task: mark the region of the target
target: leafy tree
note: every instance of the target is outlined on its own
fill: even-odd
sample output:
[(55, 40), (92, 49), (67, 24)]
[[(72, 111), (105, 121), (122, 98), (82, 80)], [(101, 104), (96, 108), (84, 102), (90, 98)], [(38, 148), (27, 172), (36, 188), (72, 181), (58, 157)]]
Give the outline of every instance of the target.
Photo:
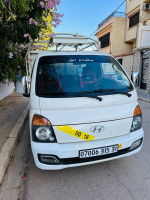
[[(51, 36), (54, 34), (50, 34), (53, 32), (52, 22), (52, 18), (49, 12), (47, 16), (48, 17), (42, 17), (42, 18), (47, 25), (46, 30), (45, 28), (41, 28), (41, 30), (39, 34), (39, 36), (42, 38), (40, 39), (36, 39), (35, 41), (42, 41), (40, 40), (45, 41), (49, 41), (50, 37)], [(36, 49), (40, 49), (45, 50), (48, 48), (43, 45), (46, 45), (42, 43), (38, 43), (36, 42), (35, 47)], [(44, 36), (42, 35), (47, 35), (49, 36), (42, 37), (40, 36)]]
[(0, 0), (0, 59), (0, 82), (6, 81), (4, 80), (13, 78), (14, 80), (16, 74), (19, 73), (25, 74), (25, 56), (28, 46), (31, 41), (35, 41), (44, 30), (48, 34), (52, 33), (52, 25), (57, 26), (60, 22), (61, 15), (57, 12), (57, 7), (61, 0), (43, 0), (45, 1), (37, 0)]

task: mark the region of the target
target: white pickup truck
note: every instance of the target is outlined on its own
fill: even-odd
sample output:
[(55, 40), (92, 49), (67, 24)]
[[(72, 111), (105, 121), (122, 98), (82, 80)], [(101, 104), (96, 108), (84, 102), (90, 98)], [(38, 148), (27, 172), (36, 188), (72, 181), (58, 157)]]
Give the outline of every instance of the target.
[[(101, 53), (97, 48), (97, 51), (84, 51), (93, 45), (99, 46), (99, 42), (83, 36), (70, 34), (71, 35), (54, 36), (48, 44), (50, 46), (56, 46), (56, 50), (41, 51), (31, 50), (27, 53), (33, 58), (35, 58), (29, 66), (28, 75), (27, 79), (31, 78), (31, 85), (29, 91), (23, 96), (30, 96), (30, 130), (31, 146), (35, 163), (38, 168), (46, 170), (54, 170), (97, 163), (127, 156), (140, 152), (143, 142), (144, 133), (142, 127), (142, 115), (140, 107), (137, 100), (137, 94), (134, 86), (127, 74), (121, 66), (111, 55)], [(24, 84), (22, 88), (16, 87), (17, 93), (25, 93)], [(63, 49), (67, 46), (69, 46), (69, 50)], [(73, 52), (70, 47), (74, 47)]]

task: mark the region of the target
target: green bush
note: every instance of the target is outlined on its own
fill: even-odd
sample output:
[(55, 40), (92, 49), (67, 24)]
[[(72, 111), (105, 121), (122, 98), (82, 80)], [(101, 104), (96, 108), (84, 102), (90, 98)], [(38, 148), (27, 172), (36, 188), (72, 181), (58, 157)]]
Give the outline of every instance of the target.
[[(53, 20), (57, 21), (56, 18), (57, 15), (59, 19), (62, 15), (56, 13), (55, 8), (61, 2), (58, 0), (48, 0), (41, 3), (41, 0), (0, 0), (0, 82), (4, 82), (5, 79), (10, 79), (15, 77), (18, 73), (25, 74), (25, 57), (29, 42), (34, 40), (38, 38), (40, 31), (44, 29), (46, 30), (47, 26), (43, 18), (51, 15)], [(51, 22), (49, 26), (52, 26), (52, 22)], [(51, 7), (48, 5), (54, 5)], [(60, 22), (60, 19), (57, 20)]]

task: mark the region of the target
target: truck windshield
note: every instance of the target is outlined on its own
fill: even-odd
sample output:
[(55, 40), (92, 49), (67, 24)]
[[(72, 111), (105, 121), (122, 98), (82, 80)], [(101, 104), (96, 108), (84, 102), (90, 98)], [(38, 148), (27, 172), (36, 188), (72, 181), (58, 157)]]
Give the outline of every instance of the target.
[(114, 94), (117, 92), (128, 92), (134, 89), (133, 88), (132, 85), (123, 70), (120, 66), (115, 59), (110, 56), (74, 55), (68, 55), (64, 56), (44, 56), (39, 59), (37, 73), (36, 92), (38, 96), (47, 97), (75, 97), (82, 96), (101, 95)]

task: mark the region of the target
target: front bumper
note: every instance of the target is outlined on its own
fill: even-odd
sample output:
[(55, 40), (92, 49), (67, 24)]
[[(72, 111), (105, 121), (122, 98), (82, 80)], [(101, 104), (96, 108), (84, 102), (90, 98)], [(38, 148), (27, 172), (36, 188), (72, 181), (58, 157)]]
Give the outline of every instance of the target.
[[(129, 150), (132, 144), (136, 141), (143, 138), (144, 137), (144, 133), (143, 129), (140, 129), (140, 130), (133, 132), (123, 136), (112, 138), (94, 141), (73, 143), (64, 144), (52, 143), (38, 143), (31, 141), (31, 145), (34, 159), (36, 166), (41, 169), (48, 170), (57, 170), (65, 168), (80, 166), (97, 163), (119, 158), (129, 156), (134, 154), (140, 151), (142, 147), (143, 141), (143, 139), (141, 145), (139, 146), (135, 149), (131, 151)], [(117, 153), (100, 156), (81, 159), (79, 157), (79, 150), (89, 149), (108, 146), (114, 145), (117, 144), (122, 144), (122, 146)], [(52, 165), (42, 163), (39, 158), (40, 154), (45, 155), (50, 155), (54, 156), (59, 160), (59, 164)]]

